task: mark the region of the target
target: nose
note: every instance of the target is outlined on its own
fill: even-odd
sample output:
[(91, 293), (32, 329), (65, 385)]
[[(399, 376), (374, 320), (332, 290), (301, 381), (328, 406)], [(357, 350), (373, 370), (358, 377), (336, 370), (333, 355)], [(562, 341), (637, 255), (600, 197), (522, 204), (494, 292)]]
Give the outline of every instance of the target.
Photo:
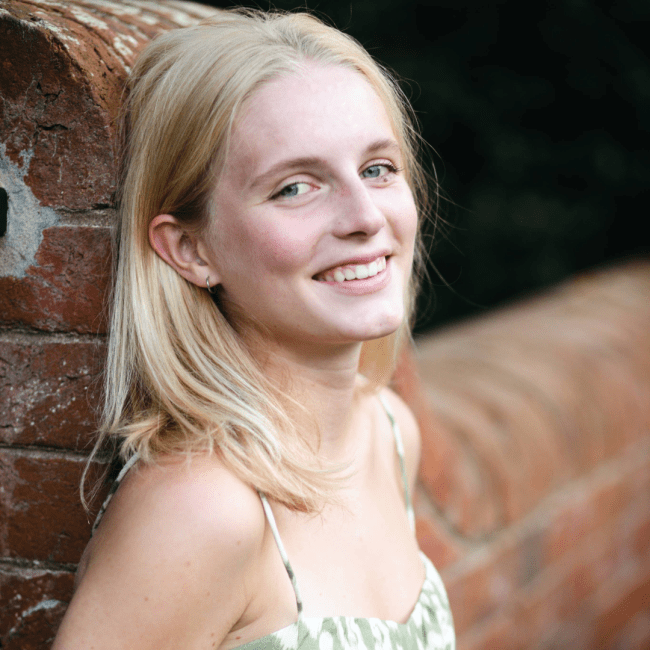
[(334, 235), (341, 238), (357, 237), (362, 238), (371, 237), (379, 232), (384, 226), (386, 222), (385, 216), (377, 203), (373, 191), (365, 185), (361, 179), (357, 179), (340, 187), (336, 193), (338, 197), (337, 215), (334, 227)]

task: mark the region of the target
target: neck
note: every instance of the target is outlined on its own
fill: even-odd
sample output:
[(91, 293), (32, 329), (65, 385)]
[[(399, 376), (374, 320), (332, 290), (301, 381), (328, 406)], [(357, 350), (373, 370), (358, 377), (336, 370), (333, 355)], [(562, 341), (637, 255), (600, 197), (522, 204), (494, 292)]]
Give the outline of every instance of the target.
[(358, 401), (360, 382), (358, 371), (362, 343), (355, 343), (338, 348), (306, 352), (288, 351), (284, 349), (273, 350), (267, 357), (266, 369), (270, 377), (283, 383), (294, 398), (316, 422), (318, 426), (318, 444), (321, 456), (335, 462), (341, 462), (348, 456), (355, 443), (355, 432), (359, 430), (357, 419), (359, 415), (356, 408)]

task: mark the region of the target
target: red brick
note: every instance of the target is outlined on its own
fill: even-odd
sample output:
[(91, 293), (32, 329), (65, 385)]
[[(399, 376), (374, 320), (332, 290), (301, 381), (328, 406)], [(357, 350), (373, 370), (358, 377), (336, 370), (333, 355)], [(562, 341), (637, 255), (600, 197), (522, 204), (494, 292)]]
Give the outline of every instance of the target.
[[(638, 448), (638, 452), (634, 454), (634, 457), (640, 460), (633, 469), (629, 479), (631, 489), (637, 494), (642, 495), (646, 503), (650, 501), (650, 436), (646, 435), (645, 442), (640, 444)], [(650, 425), (647, 430), (650, 431)], [(648, 408), (650, 418), (650, 407), (649, 410)]]
[(100, 396), (99, 374), (104, 354), (103, 342), (70, 338), (15, 335), (0, 335), (0, 422), (4, 423), (0, 430), (0, 442), (5, 444), (36, 445), (74, 449), (88, 448), (96, 427), (96, 412)]
[(106, 296), (110, 270), (110, 236), (108, 228), (80, 226), (55, 226), (44, 230), (43, 239), (36, 256), (36, 264), (28, 268), (25, 277), (0, 277), (0, 325), (20, 326), (52, 332), (98, 333), (106, 330), (104, 301)]
[(567, 471), (564, 450), (558, 445), (553, 433), (554, 420), (539, 403), (538, 390), (533, 390), (530, 385), (512, 373), (499, 369), (496, 357), (470, 368), (453, 387), (483, 422), (481, 429), (466, 427), (468, 441), (492, 482), (503, 520), (507, 522), (513, 521), (532, 508)]
[(485, 546), (472, 557), (465, 558), (460, 562), (466, 565), (457, 573), (453, 565), (442, 574), (446, 584), (457, 633), (461, 634), (502, 611), (506, 604), (511, 601), (517, 592), (521, 572), (520, 559), (516, 546), (506, 546), (502, 548)]
[(50, 646), (64, 612), (71, 597), (74, 577), (73, 572), (61, 570), (19, 569), (0, 565), (0, 632), (0, 646), (5, 650), (40, 650)]
[(448, 595), (457, 635), (461, 635), (494, 612), (494, 609), (489, 598), (487, 583), (488, 576), (485, 570), (477, 569), (463, 575), (444, 580)]
[(543, 557), (543, 532), (536, 527), (532, 527), (523, 534), (520, 535), (516, 544), (511, 548), (511, 554), (517, 556), (513, 564), (517, 569), (518, 585), (524, 587), (535, 580), (544, 568)]
[(483, 498), (485, 494), (479, 474), (471, 456), (459, 441), (458, 436), (441, 421), (439, 414), (431, 409), (428, 398), (423, 391), (413, 350), (408, 346), (401, 355), (392, 385), (412, 409), (420, 428), (422, 444), (419, 478), (425, 489), (428, 498), (442, 512), (455, 529), (471, 535), (478, 535), (494, 529), (496, 522), (496, 512), (491, 501)]
[[(0, 142), (5, 142), (7, 156), (16, 164), (23, 165), (21, 153), (30, 152), (29, 167), (25, 180), (42, 205), (80, 209), (112, 204), (116, 176), (113, 144), (116, 120), (127, 71), (138, 53), (153, 36), (179, 24), (193, 21), (211, 10), (188, 4), (182, 8), (175, 2), (166, 7), (164, 1), (147, 5), (125, 2), (104, 5), (81, 1), (52, 4), (47, 2), (14, 0), (4, 4), (0, 20), (0, 54), (3, 101), (0, 105)], [(120, 10), (119, 5), (129, 5), (136, 10), (136, 17)]]
[[(518, 637), (528, 642), (517, 646), (522, 648), (531, 647), (541, 648), (550, 647), (548, 642), (557, 636), (563, 622), (576, 620), (578, 616), (575, 610), (564, 619), (561, 614), (566, 598), (566, 589), (563, 582), (557, 580), (557, 576), (550, 576), (550, 580), (539, 580), (534, 584), (527, 587), (526, 591), (520, 593), (517, 598), (511, 601), (511, 615), (518, 629)], [(576, 644), (567, 647), (586, 647)]]
[(0, 555), (34, 561), (66, 563), (77, 563), (89, 538), (92, 515), (87, 515), (80, 502), (79, 489), (81, 475), (86, 461), (82, 458), (44, 453), (31, 453), (27, 455), (5, 449), (0, 451), (0, 473), (3, 477), (3, 491), (0, 497)]
[(563, 502), (553, 508), (544, 536), (543, 554), (545, 563), (552, 564), (560, 560), (565, 554), (585, 548), (588, 540), (608, 538), (618, 539), (618, 547), (623, 539), (621, 528), (622, 517), (629, 505), (630, 491), (622, 473), (616, 476), (608, 476), (606, 483), (597, 474), (591, 481), (579, 483), (574, 492)]
[(615, 641), (611, 645), (613, 649), (634, 650), (648, 650), (650, 647), (650, 607), (644, 611), (638, 612), (625, 626), (616, 637)]
[(111, 147), (107, 146), (111, 131), (111, 117), (104, 106), (98, 105), (87, 76), (77, 61), (72, 60), (65, 44), (38, 23), (29, 20), (31, 7), (26, 3), (14, 2), (7, 7), (18, 19), (4, 13), (0, 18), (0, 58), (4, 63), (2, 71), (3, 101), (0, 105), (0, 136), (6, 147), (7, 156), (16, 164), (21, 164), (20, 152), (32, 152), (26, 182), (43, 205), (82, 208), (111, 203), (114, 186), (114, 159)]
[(437, 415), (430, 411), (421, 417), (420, 422), (422, 441), (419, 477), (433, 501), (451, 520), (456, 528), (464, 529), (460, 522), (467, 519), (463, 513), (467, 501), (473, 502), (477, 489), (473, 489), (478, 480), (475, 470), (455, 435), (439, 421)]
[(521, 629), (511, 618), (502, 614), (497, 614), (493, 618), (474, 628), (457, 639), (457, 650), (517, 650), (530, 647), (531, 641), (526, 635), (526, 631)]
[(446, 528), (446, 524), (440, 517), (436, 515), (432, 508), (426, 504), (428, 497), (416, 491), (414, 502), (416, 517), (416, 533), (420, 548), (432, 561), (436, 567), (440, 569), (460, 558), (460, 551), (456, 542)]
[(619, 475), (612, 481), (602, 485), (597, 488), (592, 495), (594, 506), (594, 520), (593, 524), (596, 529), (603, 529), (612, 524), (619, 524), (621, 517), (629, 505), (632, 497), (628, 486), (624, 480), (624, 475)]
[(569, 503), (565, 503), (551, 514), (544, 537), (543, 560), (545, 564), (554, 564), (567, 553), (584, 544), (586, 536), (594, 530), (593, 519), (593, 502), (581, 491)]
[(650, 555), (650, 508), (647, 513), (648, 519), (640, 524), (634, 531), (633, 536), (633, 550), (635, 554), (645, 559)]
[(598, 587), (599, 583), (596, 577), (595, 564), (601, 559), (598, 557), (590, 559), (579, 556), (576, 562), (564, 576), (556, 598), (559, 617), (566, 621), (572, 621), (578, 618), (580, 606)]
[[(483, 649), (488, 650), (501, 647), (550, 649), (570, 647), (574, 650), (593, 650), (592, 637), (596, 611), (590, 601), (591, 595), (603, 585), (611, 584), (614, 574), (621, 569), (620, 538), (595, 530), (553, 562), (549, 562), (545, 555), (543, 520), (555, 511), (541, 511), (539, 517), (528, 531), (515, 534), (510, 543), (485, 558), (479, 568), (466, 572), (461, 582), (453, 578), (448, 581), (450, 597), (459, 627), (459, 648)], [(504, 616), (512, 621), (512, 628), (508, 632), (503, 623)], [(453, 564), (449, 570), (453, 575)], [(501, 585), (500, 591), (495, 585)]]
[[(527, 586), (518, 605), (530, 620), (537, 620), (544, 617), (542, 613), (552, 611), (554, 621), (571, 629), (575, 626), (592, 626), (594, 613), (593, 608), (583, 606), (600, 586), (611, 580), (612, 572), (616, 570), (616, 565), (611, 562), (617, 550), (616, 539), (599, 533), (597, 535), (581, 539), (581, 544), (565, 554), (560, 561), (553, 563), (545, 563), (536, 579)], [(547, 622), (536, 624), (540, 631)]]
[[(475, 466), (470, 478), (475, 495), (469, 506), (457, 497), (445, 511), (459, 531), (471, 534), (478, 528), (473, 517), (484, 517), (485, 508), (472, 509), (473, 504), (489, 505), (497, 514), (491, 533), (502, 523), (519, 519), (553, 489), (618, 453), (637, 439), (647, 436), (650, 413), (650, 354), (650, 310), (648, 306), (648, 264), (641, 264), (593, 276), (584, 284), (568, 286), (547, 296), (433, 335), (418, 342), (418, 360), (428, 401), (443, 425), (471, 453), (471, 460), (457, 467)], [(463, 484), (464, 477), (452, 473), (447, 482), (452, 485)]]
[[(422, 456), (420, 470), (420, 479), (434, 502), (438, 503), (454, 529), (470, 537), (475, 537), (494, 532), (502, 523), (502, 517), (492, 477), (477, 459), (477, 455), (467, 440), (473, 430), (483, 431), (483, 421), (474, 408), (468, 407), (456, 394), (437, 394), (432, 400), (436, 405), (435, 417), (429, 427), (422, 428)], [(453, 417), (452, 413), (462, 412), (462, 417)]]
[(631, 584), (629, 590), (624, 591), (618, 598), (613, 599), (608, 608), (600, 614), (596, 622), (596, 632), (599, 648), (614, 648), (617, 640), (625, 634), (626, 627), (631, 624), (637, 615), (650, 611), (650, 571), (640, 576), (635, 576), (636, 580)]
[(531, 639), (529, 644), (518, 646), (523, 650), (527, 650), (530, 648), (537, 650), (560, 650), (564, 649), (577, 650), (593, 650), (593, 631), (588, 624), (581, 622), (576, 622), (570, 619), (560, 623), (556, 629), (546, 633), (544, 637), (540, 640), (535, 638)]
[(618, 573), (629, 571), (630, 567), (630, 559), (620, 538), (617, 538), (616, 531), (611, 531), (609, 534), (603, 535), (600, 541), (600, 546), (594, 556), (596, 558), (592, 563), (592, 568), (594, 576), (594, 584), (599, 586), (609, 584), (616, 581)]

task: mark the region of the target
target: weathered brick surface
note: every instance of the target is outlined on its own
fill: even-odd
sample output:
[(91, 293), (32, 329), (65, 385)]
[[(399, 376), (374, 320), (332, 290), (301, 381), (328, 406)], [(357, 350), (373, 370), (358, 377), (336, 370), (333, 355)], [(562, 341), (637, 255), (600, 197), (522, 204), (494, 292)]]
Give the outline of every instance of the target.
[[(643, 605), (650, 597), (650, 559), (644, 546), (638, 547), (635, 542), (650, 518), (649, 493), (627, 488), (638, 485), (638, 477), (650, 471), (650, 442), (642, 441), (629, 448), (623, 455), (604, 464), (547, 498), (523, 520), (489, 539), (468, 548), (463, 557), (443, 569), (459, 635), (459, 649), (504, 647), (513, 648), (565, 648), (590, 650), (594, 648), (627, 648), (625, 638), (650, 640), (650, 636), (643, 637), (645, 626)], [(571, 541), (559, 555), (549, 553), (558, 537), (558, 528)], [(567, 524), (577, 512), (597, 520), (567, 530)], [(596, 518), (600, 503), (617, 501), (616, 508), (608, 507)]]
[(0, 610), (0, 646), (5, 650), (41, 650), (48, 647), (53, 639), (67, 604), (73, 585), (74, 575), (70, 570), (58, 569), (20, 569), (14, 566), (0, 564), (0, 591), (3, 595), (3, 606)]
[(7, 558), (54, 563), (77, 563), (89, 538), (91, 522), (80, 502), (79, 488), (82, 472), (86, 462), (84, 458), (50, 453), (0, 449), (0, 471), (3, 482), (3, 490), (0, 497), (0, 555)]
[(595, 633), (599, 646), (603, 648), (609, 648), (626, 647), (621, 645), (621, 641), (633, 632), (629, 629), (637, 626), (640, 616), (646, 617), (650, 611), (650, 566), (640, 566), (641, 571), (632, 573), (601, 588), (604, 593), (598, 604), (600, 612), (595, 625)]
[[(420, 540), (433, 537), (432, 553), (445, 559), (448, 545), (435, 542), (438, 531), (452, 531), (453, 548), (460, 556), (441, 564), (457, 626), (460, 650), (501, 648), (580, 649), (650, 647), (650, 564), (649, 559), (650, 477), (650, 264), (637, 264), (579, 279), (540, 299), (437, 334), (419, 342), (417, 359), (422, 378), (418, 389), (415, 379), (403, 393), (421, 419), (425, 436), (418, 502)], [(488, 517), (476, 504), (488, 509)]]
[(110, 271), (110, 234), (108, 228), (87, 226), (54, 226), (43, 231), (43, 239), (36, 256), (36, 263), (28, 268), (24, 277), (0, 277), (0, 327), (9, 325), (54, 332), (100, 333), (106, 330), (105, 299)]
[(585, 278), (542, 299), (436, 335), (418, 343), (418, 357), (426, 397), (437, 418), (435, 443), (423, 446), (423, 467), (438, 468), (441, 459), (436, 442), (455, 438), (457, 447), (451, 457), (463, 459), (454, 465), (456, 476), (445, 476), (445, 486), (456, 493), (437, 500), (438, 470), (424, 471), (423, 479), (430, 493), (458, 530), (472, 536), (494, 531), (528, 512), (544, 495), (617, 453), (650, 431), (650, 273), (645, 263)]
[(103, 207), (112, 205), (115, 177), (114, 135), (125, 75), (142, 46), (162, 31), (195, 21), (215, 11), (189, 2), (123, 2), (20, 0), (0, 5), (0, 183), (8, 196), (7, 230), (0, 242), (0, 644), (1, 648), (25, 650), (48, 647), (71, 595), (73, 569), (89, 536), (89, 517), (79, 503), (79, 482), (86, 459), (77, 452), (87, 448), (96, 423), (94, 412), (100, 397), (97, 377), (102, 363), (105, 327), (105, 303), (110, 265), (109, 230), (114, 214)]
[(5, 144), (7, 157), (16, 164), (28, 166), (25, 182), (43, 205), (79, 209), (112, 204), (115, 185), (115, 156), (111, 144), (126, 75), (137, 54), (153, 36), (171, 27), (186, 24), (210, 13), (209, 9), (190, 3), (151, 2), (147, 4), (123, 2), (40, 2), (36, 0), (14, 1), (3, 5), (0, 15), (0, 59), (3, 63), (2, 76), (2, 101), (0, 105), (0, 142)]
[(42, 204), (54, 206), (85, 207), (110, 202), (113, 185), (112, 171), (114, 166), (112, 151), (105, 146), (110, 117), (94, 99), (90, 83), (80, 68), (69, 56), (65, 46), (52, 31), (39, 28), (39, 20), (33, 18), (28, 3), (15, 2), (11, 9), (12, 16), (3, 16), (0, 25), (0, 58), (4, 62), (3, 79), (3, 100), (0, 104), (0, 126), (8, 157), (16, 163), (24, 163), (26, 156), (31, 157), (26, 181)]
[(0, 337), (0, 444), (29, 445), (65, 448), (75, 450), (87, 449), (96, 427), (96, 412), (100, 397), (99, 374), (104, 354), (103, 341), (91, 338), (32, 336), (6, 333)]

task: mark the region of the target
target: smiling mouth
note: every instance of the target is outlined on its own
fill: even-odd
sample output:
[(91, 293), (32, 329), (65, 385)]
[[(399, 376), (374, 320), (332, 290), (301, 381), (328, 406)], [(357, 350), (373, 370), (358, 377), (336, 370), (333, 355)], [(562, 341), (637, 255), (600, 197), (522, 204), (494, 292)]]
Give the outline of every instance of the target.
[(376, 275), (386, 269), (386, 257), (382, 256), (367, 264), (353, 264), (336, 267), (314, 276), (314, 279), (320, 282), (336, 282), (341, 283), (356, 280), (362, 280)]

